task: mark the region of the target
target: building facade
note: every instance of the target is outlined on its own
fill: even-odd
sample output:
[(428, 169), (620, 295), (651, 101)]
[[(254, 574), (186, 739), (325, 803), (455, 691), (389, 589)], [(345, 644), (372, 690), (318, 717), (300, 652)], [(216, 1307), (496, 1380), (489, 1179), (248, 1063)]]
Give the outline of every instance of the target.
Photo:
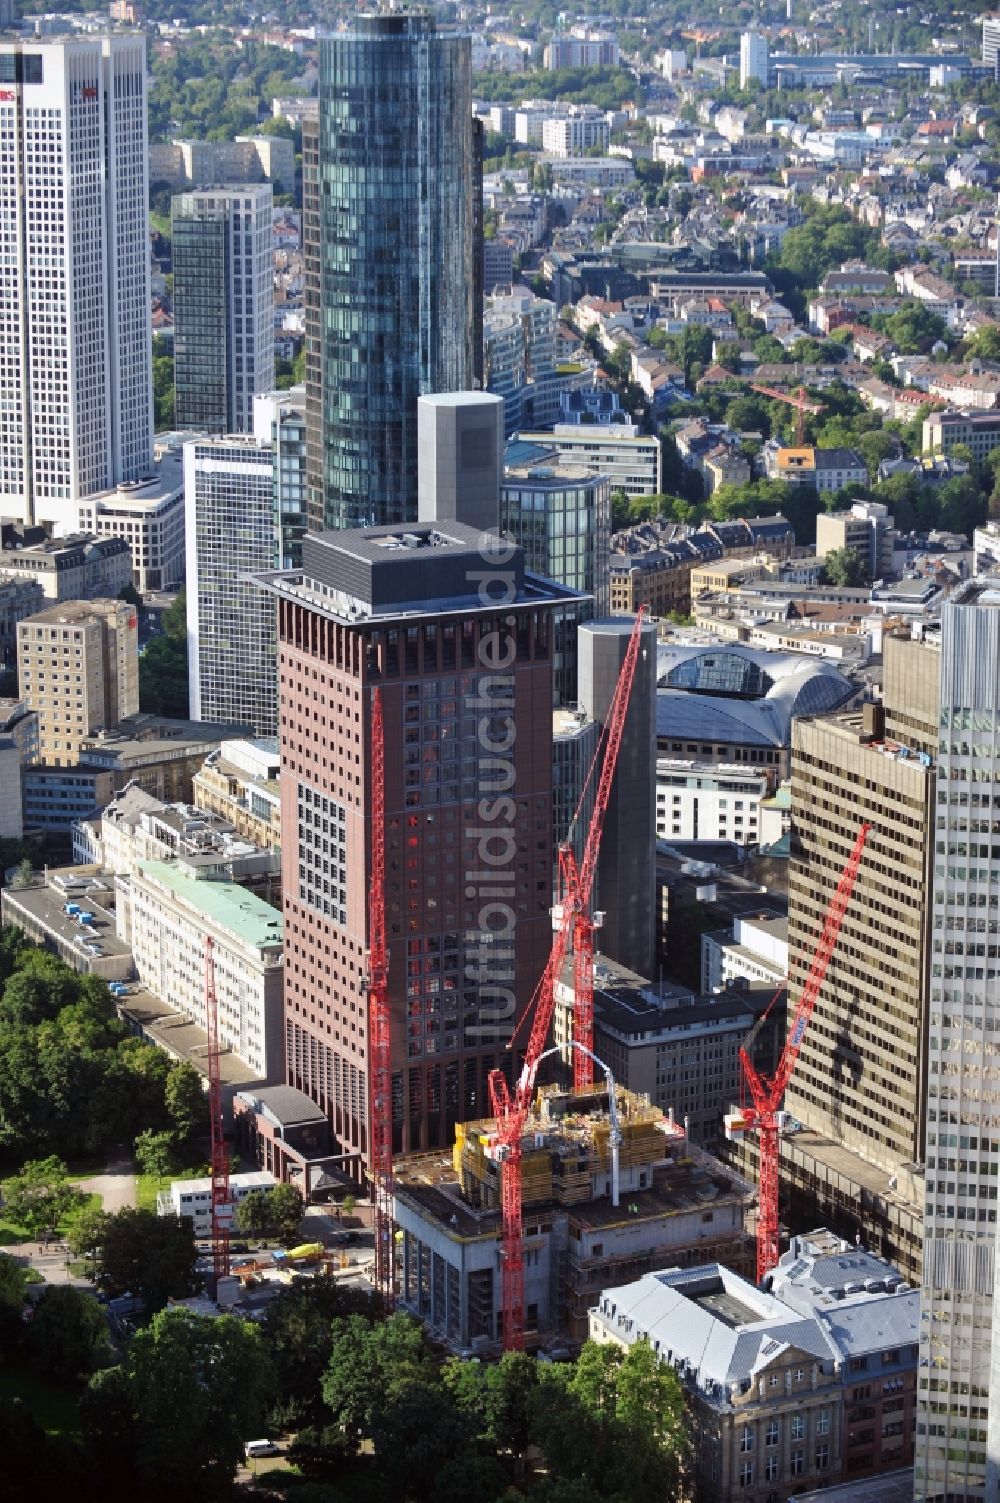
[(170, 589), (180, 584), (184, 577), (185, 551), (184, 496), (181, 455), (169, 451), (159, 460), (153, 473), (81, 501), (79, 512), (81, 529), (105, 543), (124, 538), (131, 552), (133, 585), (140, 594)]
[[(286, 1080), (323, 1106), (344, 1149), (368, 1155), (368, 1028), (364, 979), (372, 802), (370, 730), (372, 691), (380, 688), (385, 728), (386, 890), (393, 1083), (393, 1133), (397, 1151), (438, 1148), (450, 1143), (454, 1125), (486, 1106), (488, 1070), (513, 1060), (506, 1046), (540, 975), (551, 943), (552, 612), (570, 593), (525, 573), (522, 552), (497, 540), (495, 553), (474, 528), (442, 523), (305, 535), (301, 574), (273, 575), (268, 583), (278, 600), (283, 885), (287, 935)], [(495, 908), (496, 887), (514, 890), (506, 909)], [(489, 899), (476, 896), (489, 871)]]
[(1000, 975), (996, 911), (1000, 882), (1000, 868), (984, 835), (991, 830), (1000, 790), (996, 751), (1000, 714), (1000, 578), (988, 575), (962, 586), (942, 607), (938, 788), (932, 880), (933, 945), (931, 958), (923, 1289), (915, 1496), (922, 1503), (951, 1498), (988, 1500), (1000, 1484), (1000, 1359), (993, 1336), (997, 1239), (996, 1173), (1000, 1160), (1000, 1069), (993, 1032)]
[(471, 109), (471, 59), (469, 38), (439, 31), (428, 13), (358, 15), (349, 30), (321, 39), (319, 47), (319, 119), (304, 145), (304, 250), (307, 266), (307, 373), (311, 525), (314, 529), (414, 521), (417, 495), (417, 399), (421, 394), (472, 389), (480, 370), (475, 293), (481, 282), (481, 238), (477, 241), (476, 160)]
[(7, 416), (0, 430), (0, 517), (28, 524), (49, 523), (66, 532), (76, 528), (79, 500), (149, 472), (153, 429), (149, 273), (145, 39), (141, 33), (115, 33), (95, 40), (0, 40), (0, 231), (5, 249), (0, 268), (0, 398)]
[(577, 465), (505, 466), (501, 492), (500, 530), (524, 549), (527, 568), (592, 598), (592, 614), (601, 618), (609, 613), (609, 555), (611, 524), (610, 485), (607, 479)]
[(278, 556), (280, 567), (292, 569), (301, 566), (301, 543), (307, 524), (307, 487), (305, 387), (300, 386), (255, 397), (253, 432), (259, 441), (270, 445), (273, 458), (274, 518), (278, 536)]
[(277, 530), (275, 525), (274, 458), (271, 445), (254, 438), (233, 437), (192, 441), (184, 446), (186, 513), (186, 584), (190, 712), (192, 719), (251, 723), (257, 735), (272, 736), (277, 732), (277, 680), (274, 602), (250, 581), (247, 574), (273, 568), (277, 562)]
[(558, 454), (566, 463), (584, 466), (593, 473), (607, 476), (612, 491), (621, 490), (629, 497), (657, 494), (662, 492), (662, 458), (659, 440), (655, 436), (635, 433), (621, 434), (595, 426), (557, 422), (551, 432), (522, 431), (517, 435), (521, 441)]
[(49, 608), (17, 624), (18, 679), (24, 703), (38, 715), (39, 761), (54, 767), (74, 767), (78, 763), (83, 743), (97, 732), (114, 730), (123, 719), (138, 712), (138, 624), (134, 606), (118, 600), (70, 601)]
[(254, 396), (274, 388), (272, 229), (272, 188), (267, 184), (192, 191), (173, 198), (171, 220), (173, 274), (175, 426), (212, 435), (252, 432)]

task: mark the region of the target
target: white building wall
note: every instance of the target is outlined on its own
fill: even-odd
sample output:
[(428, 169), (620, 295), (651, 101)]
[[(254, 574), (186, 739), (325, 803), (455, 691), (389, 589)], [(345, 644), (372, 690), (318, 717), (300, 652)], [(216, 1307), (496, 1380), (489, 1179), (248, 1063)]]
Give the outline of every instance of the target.
[(760, 802), (769, 796), (767, 778), (736, 767), (710, 767), (695, 763), (660, 759), (657, 763), (656, 796), (656, 834), (658, 839), (728, 841), (747, 845), (760, 843)]

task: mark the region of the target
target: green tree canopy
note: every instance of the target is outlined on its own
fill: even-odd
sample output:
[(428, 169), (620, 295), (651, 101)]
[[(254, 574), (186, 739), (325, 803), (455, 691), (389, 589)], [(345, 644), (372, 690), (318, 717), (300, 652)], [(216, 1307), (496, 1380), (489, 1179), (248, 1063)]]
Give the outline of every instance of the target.
[(851, 546), (833, 550), (826, 554), (823, 561), (823, 571), (827, 583), (842, 588), (863, 586), (871, 582), (868, 564)]
[(54, 1155), (42, 1160), (33, 1160), (25, 1164), (19, 1174), (7, 1180), (3, 1188), (6, 1216), (12, 1222), (23, 1227), (31, 1238), (39, 1238), (43, 1233), (52, 1232), (75, 1204), (82, 1199), (81, 1193), (68, 1181), (66, 1165)]
[(197, 1252), (191, 1219), (171, 1215), (160, 1216), (149, 1210), (124, 1208), (108, 1218), (96, 1263), (96, 1284), (111, 1297), (129, 1293), (143, 1297), (152, 1310), (160, 1309), (170, 1297), (183, 1298), (194, 1291)]
[(44, 1376), (57, 1382), (70, 1384), (108, 1362), (112, 1354), (106, 1320), (101, 1306), (93, 1296), (70, 1285), (51, 1285), (46, 1289), (37, 1303), (27, 1329), (27, 1350), (32, 1364)]

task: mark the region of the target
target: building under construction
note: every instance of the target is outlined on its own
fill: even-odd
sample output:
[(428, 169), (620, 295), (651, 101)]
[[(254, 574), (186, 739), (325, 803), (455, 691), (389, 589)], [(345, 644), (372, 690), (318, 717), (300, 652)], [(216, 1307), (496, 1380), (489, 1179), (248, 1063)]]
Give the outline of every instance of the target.
[[(530, 1345), (587, 1336), (588, 1312), (603, 1289), (660, 1269), (719, 1262), (741, 1273), (753, 1273), (753, 1243), (744, 1230), (753, 1192), (748, 1183), (688, 1142), (682, 1128), (645, 1098), (617, 1089), (617, 1135), (605, 1083), (580, 1088), (540, 1087), (522, 1138), (526, 1338)], [(399, 1302), (456, 1351), (490, 1349), (499, 1341), (501, 1329), (501, 1155), (494, 1121), (485, 1119), (458, 1126), (451, 1160), (423, 1154), (396, 1164), (395, 1216), (402, 1256)], [(615, 1175), (613, 1143), (619, 1137)]]

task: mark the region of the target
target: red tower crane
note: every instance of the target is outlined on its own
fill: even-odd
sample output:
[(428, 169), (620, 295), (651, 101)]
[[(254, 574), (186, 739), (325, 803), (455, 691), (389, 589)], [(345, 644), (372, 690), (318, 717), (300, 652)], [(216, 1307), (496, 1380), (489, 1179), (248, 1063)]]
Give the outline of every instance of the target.
[[(604, 734), (604, 757), (592, 816), (579, 867), (567, 845), (561, 846), (559, 859), (565, 890), (552, 947), (544, 972), (528, 1007), (532, 1022), (525, 1059), (512, 1097), (502, 1070), (492, 1070), (488, 1080), (493, 1113), (496, 1119), (496, 1144), (501, 1162), (503, 1347), (506, 1351), (523, 1348), (525, 1308), (521, 1160), (521, 1139), (532, 1101), (539, 1060), (544, 1050), (554, 1010), (555, 988), (561, 977), (570, 942), (580, 920), (584, 917), (583, 941), (586, 945), (586, 924), (592, 925), (588, 910), (604, 821), (637, 665), (646, 606), (638, 611), (610, 708)], [(591, 1016), (580, 1019), (578, 995), (574, 1013), (574, 1035), (583, 1043), (578, 1027), (592, 1037), (592, 927), (590, 939), (591, 964), (586, 976)]]
[(806, 414), (817, 415), (826, 409), (823, 404), (810, 400), (805, 387), (801, 385), (794, 395), (786, 391), (759, 384), (752, 384), (751, 390), (796, 409), (796, 445), (802, 447), (804, 437), (804, 419)]
[(742, 1069), (754, 1103), (726, 1121), (727, 1136), (734, 1137), (746, 1131), (758, 1132), (760, 1175), (757, 1248), (757, 1278), (759, 1284), (779, 1260), (779, 1187), (780, 1143), (777, 1112), (790, 1079), (849, 904), (871, 823), (862, 824), (825, 915), (823, 927), (775, 1074), (770, 1078), (758, 1072), (751, 1058), (754, 1037), (767, 1016), (766, 1012), (739, 1050)]
[(395, 1270), (393, 1196), (392, 1083), (390, 1019), (388, 999), (388, 964), (384, 894), (385, 854), (384, 730), (381, 691), (376, 687), (373, 697), (371, 748), (372, 805), (371, 870), (369, 894), (369, 940), (367, 972), (369, 1044), (371, 1182), (374, 1217), (375, 1262), (375, 1286), (381, 1293), (386, 1313), (391, 1313), (394, 1305)]
[(229, 1275), (229, 1251), (231, 1211), (229, 1153), (224, 1139), (217, 995), (215, 983), (214, 942), (210, 935), (205, 938), (205, 996), (208, 1043), (207, 1057), (209, 1090), (211, 1176), (211, 1217), (214, 1279), (217, 1293), (220, 1280)]

